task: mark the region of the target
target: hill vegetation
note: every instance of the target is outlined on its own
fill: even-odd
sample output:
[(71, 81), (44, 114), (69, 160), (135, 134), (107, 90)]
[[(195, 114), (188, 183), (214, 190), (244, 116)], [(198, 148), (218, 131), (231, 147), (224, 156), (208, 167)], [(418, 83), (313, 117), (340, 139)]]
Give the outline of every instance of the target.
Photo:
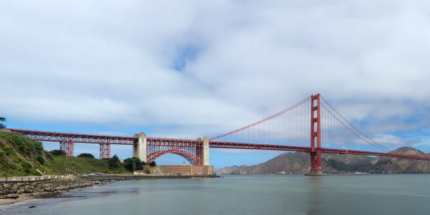
[(6, 121), (6, 118), (2, 117), (0, 117), (0, 129), (2, 129), (6, 127), (6, 125), (2, 123)]
[[(115, 154), (114, 158), (101, 160), (95, 159), (91, 154), (85, 153), (81, 154), (79, 157), (65, 156), (65, 152), (58, 150), (54, 150), (50, 152), (44, 150), (42, 143), (31, 139), (20, 134), (2, 130), (4, 131), (0, 131), (0, 177), (37, 175), (50, 174), (72, 174), (95, 173), (132, 173), (132, 170), (129, 165), (123, 165)], [(142, 164), (139, 168), (144, 169)]]

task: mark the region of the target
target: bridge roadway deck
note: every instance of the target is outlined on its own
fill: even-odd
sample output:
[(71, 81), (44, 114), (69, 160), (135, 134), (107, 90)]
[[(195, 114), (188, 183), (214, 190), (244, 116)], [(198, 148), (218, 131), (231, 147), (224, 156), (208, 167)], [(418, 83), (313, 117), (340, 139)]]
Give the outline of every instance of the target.
[(96, 144), (105, 143), (109, 142), (110, 144), (129, 145), (136, 145), (138, 139), (137, 137), (121, 136), (106, 135), (86, 134), (73, 133), (55, 132), (46, 131), (28, 130), (7, 128), (7, 130), (23, 134), (24, 135), (35, 140), (42, 141), (60, 142), (63, 141), (72, 141), (76, 143), (85, 143)]
[[(260, 144), (228, 142), (214, 141), (210, 141), (210, 148), (222, 148), (241, 149), (264, 150), (288, 151), (310, 152), (312, 151), (311, 147), (290, 146), (286, 145), (280, 145)], [(393, 157), (409, 159), (424, 160), (430, 161), (430, 157), (421, 156), (389, 153), (376, 152), (370, 151), (351, 150), (345, 149), (341, 149), (321, 148), (322, 153), (342, 154), (363, 155), (375, 156), (384, 157)]]
[[(20, 133), (38, 141), (49, 141), (56, 142), (72, 140), (76, 143), (89, 143), (96, 144), (105, 143), (125, 145), (137, 145), (138, 137), (102, 135), (71, 133), (54, 132), (31, 130), (14, 129), (8, 128), (7, 130)], [(292, 146), (284, 145), (259, 144), (257, 143), (243, 143), (219, 141), (210, 141), (210, 148), (244, 149), (255, 150), (266, 150), (287, 151), (310, 152), (312, 151), (311, 147)], [(344, 154), (378, 156), (383, 157), (394, 157), (408, 159), (425, 160), (430, 161), (430, 157), (411, 155), (366, 151), (342, 149), (321, 148), (322, 153)], [(202, 143), (202, 140), (177, 139), (171, 138), (153, 138), (147, 137), (148, 143), (157, 142), (158, 146), (165, 144), (167, 146), (171, 144), (180, 143), (194, 144), (197, 145)]]

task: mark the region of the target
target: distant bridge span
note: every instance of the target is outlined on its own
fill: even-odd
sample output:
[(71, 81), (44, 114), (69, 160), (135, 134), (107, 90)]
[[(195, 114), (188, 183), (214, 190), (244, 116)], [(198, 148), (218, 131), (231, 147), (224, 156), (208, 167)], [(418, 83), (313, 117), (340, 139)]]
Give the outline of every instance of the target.
[[(6, 130), (22, 134), (32, 139), (40, 141), (48, 141), (53, 142), (68, 143), (72, 144), (77, 143), (100, 144), (101, 145), (108, 144), (109, 146), (113, 144), (118, 145), (130, 145), (137, 146), (139, 137), (121, 136), (84, 134), (56, 132), (7, 128)], [(312, 147), (307, 147), (280, 145), (245, 143), (214, 141), (209, 141), (209, 148), (239, 149), (258, 150), (291, 151), (304, 152), (312, 152)], [(322, 153), (342, 154), (361, 155), (402, 158), (406, 159), (425, 160), (430, 161), (430, 157), (412, 155), (398, 154), (356, 150), (340, 149), (321, 148)], [(170, 138), (152, 138), (148, 137), (146, 142), (150, 142), (149, 147), (153, 146), (158, 147), (169, 147), (176, 146), (180, 148), (185, 146), (194, 147), (200, 147), (204, 141), (200, 140), (180, 139)], [(186, 159), (190, 161), (190, 163), (197, 164), (202, 162), (193, 162), (188, 153), (179, 153), (175, 153), (181, 155), (183, 154), (187, 156)], [(68, 155), (73, 155), (72, 149), (62, 148)], [(101, 150), (101, 156), (105, 154), (104, 150)], [(104, 159), (109, 157), (100, 157)], [(151, 159), (152, 162), (155, 159)], [(110, 146), (108, 150), (110, 151)]]
[[(321, 96), (317, 93), (286, 109), (257, 122), (219, 136), (210, 139), (206, 137), (202, 139), (192, 140), (187, 139), (159, 138), (146, 137), (146, 134), (142, 132), (133, 136), (123, 136), (71, 133), (44, 131), (16, 129), (11, 128), (3, 129), (22, 134), (37, 141), (44, 141), (59, 142), (61, 150), (65, 151), (67, 155), (73, 156), (74, 143), (100, 144), (100, 158), (110, 158), (110, 148), (112, 144), (133, 146), (133, 156), (147, 162), (155, 161), (159, 157), (168, 153), (172, 153), (180, 155), (187, 159), (191, 164), (204, 165), (209, 165), (209, 148), (239, 149), (260, 150), (293, 151), (310, 153), (311, 162), (310, 173), (317, 175), (322, 174), (321, 163), (321, 153), (345, 154), (390, 157), (430, 161), (430, 157), (422, 156), (391, 153), (388, 148), (373, 141), (356, 128), (341, 115)], [(372, 147), (376, 150), (361, 150), (364, 146)]]

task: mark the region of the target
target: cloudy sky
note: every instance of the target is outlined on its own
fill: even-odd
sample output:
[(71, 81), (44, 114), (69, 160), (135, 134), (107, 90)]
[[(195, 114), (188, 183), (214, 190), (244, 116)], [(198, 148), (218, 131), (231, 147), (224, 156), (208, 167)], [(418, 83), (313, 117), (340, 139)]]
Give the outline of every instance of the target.
[[(321, 93), (347, 119), (376, 141), (394, 148), (401, 146), (414, 146), (428, 153), (430, 149), (430, 4), (426, 1), (336, 1), (298, 1), (87, 1), (29, 1), (3, 0), (0, 9), (0, 116), (8, 118), (7, 127), (70, 132), (130, 135), (143, 131), (152, 137), (160, 136), (190, 138), (218, 135), (258, 120), (283, 109), (312, 94)], [(229, 165), (255, 164), (276, 156), (277, 152), (212, 150), (210, 162), (218, 168)], [(76, 144), (75, 153), (88, 152), (98, 155), (98, 145)], [(159, 158), (159, 163), (181, 163), (186, 160), (174, 154)], [(131, 147), (113, 146), (113, 152), (123, 158), (131, 156)], [(47, 150), (59, 148), (58, 143), (43, 143)]]

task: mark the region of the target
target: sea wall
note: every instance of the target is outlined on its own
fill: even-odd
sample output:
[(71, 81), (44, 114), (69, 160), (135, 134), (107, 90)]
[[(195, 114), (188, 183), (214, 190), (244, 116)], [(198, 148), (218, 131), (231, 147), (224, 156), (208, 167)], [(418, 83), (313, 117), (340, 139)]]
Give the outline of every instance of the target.
[(0, 182), (0, 199), (4, 199), (9, 198), (14, 199), (19, 198), (20, 195), (28, 195), (36, 197), (41, 197), (45, 195), (50, 195), (71, 190), (72, 189), (87, 187), (97, 184), (87, 179), (72, 177), (71, 178), (57, 179), (52, 179), (36, 181), (4, 181)]

